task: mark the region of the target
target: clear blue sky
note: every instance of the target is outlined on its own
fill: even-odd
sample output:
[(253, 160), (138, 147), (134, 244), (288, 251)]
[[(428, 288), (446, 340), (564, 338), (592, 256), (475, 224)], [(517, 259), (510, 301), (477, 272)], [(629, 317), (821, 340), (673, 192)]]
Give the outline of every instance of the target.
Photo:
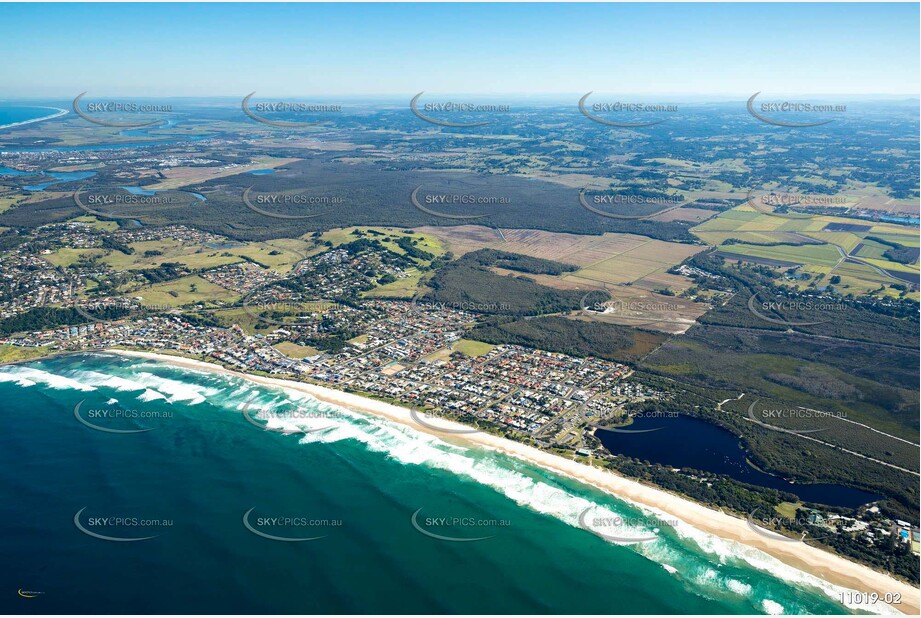
[(919, 4), (399, 4), (99, 4), (0, 4), (0, 99), (27, 96), (71, 97), (86, 90), (93, 96), (241, 96), (257, 90), (259, 97), (380, 94), (411, 95), (421, 90), (444, 93), (553, 93), (616, 92), (747, 96), (756, 91), (775, 94), (919, 94)]

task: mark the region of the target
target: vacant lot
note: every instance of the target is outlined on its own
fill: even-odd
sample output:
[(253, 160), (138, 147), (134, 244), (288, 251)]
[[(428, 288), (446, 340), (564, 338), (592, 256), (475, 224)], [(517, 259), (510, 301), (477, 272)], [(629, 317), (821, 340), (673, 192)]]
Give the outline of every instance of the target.
[(275, 344), (273, 347), (286, 356), (290, 358), (300, 359), (319, 354), (320, 352), (314, 348), (307, 346), (302, 346), (289, 341), (285, 341)]

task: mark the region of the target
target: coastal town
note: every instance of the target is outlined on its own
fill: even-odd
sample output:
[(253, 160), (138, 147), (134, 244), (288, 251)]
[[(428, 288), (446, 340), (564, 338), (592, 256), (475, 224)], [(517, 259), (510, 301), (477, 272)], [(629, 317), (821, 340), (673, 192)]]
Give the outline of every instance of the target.
[[(154, 351), (209, 361), (238, 371), (311, 382), (392, 402), (421, 412), (414, 417), (429, 430), (438, 431), (439, 416), (580, 459), (602, 462), (617, 459), (593, 435), (596, 427), (620, 426), (631, 421), (630, 404), (663, 400), (666, 395), (634, 379), (628, 365), (591, 357), (582, 358), (514, 345), (491, 345), (465, 338), (465, 331), (477, 323), (478, 315), (462, 309), (423, 301), (364, 299), (359, 303), (342, 301), (353, 290), (372, 290), (376, 281), (395, 281), (406, 277), (413, 263), (366, 241), (330, 248), (298, 261), (286, 275), (245, 260), (199, 270), (200, 279), (243, 295), (233, 307), (251, 328), (202, 320), (201, 305), (185, 307), (153, 305), (142, 296), (99, 294), (98, 282), (116, 279), (119, 286), (143, 286), (153, 279), (188, 276), (188, 269), (151, 269), (119, 278), (115, 271), (99, 260), (76, 260), (65, 269), (51, 264), (48, 259), (63, 248), (89, 250), (103, 248), (103, 234), (88, 221), (74, 221), (40, 227), (29, 241), (11, 250), (0, 262), (0, 317), (11, 318), (41, 307), (61, 306), (78, 312), (77, 323), (5, 334), (0, 343), (40, 355), (118, 349)], [(820, 536), (822, 532), (849, 535), (869, 546), (902, 544), (919, 554), (919, 529), (906, 522), (883, 517), (872, 504), (853, 518), (813, 508), (801, 512), (803, 524)], [(172, 241), (210, 248), (228, 246), (228, 239), (180, 225), (153, 229), (120, 230), (106, 236), (105, 244), (117, 251), (135, 243)], [(716, 480), (706, 475), (694, 475), (698, 482), (707, 484)], [(96, 294), (87, 294), (87, 281), (97, 281)]]
[[(8, 490), (0, 552), (7, 565), (0, 615), (473, 616), (745, 616), (921, 615), (921, 441), (919, 437), (921, 294), (918, 3), (832, 4), (455, 3), (435, 5), (270, 3), (3, 5), (7, 53), (0, 106), (0, 393), (5, 431), (0, 439), (0, 485)], [(769, 31), (758, 51), (751, 30)]]

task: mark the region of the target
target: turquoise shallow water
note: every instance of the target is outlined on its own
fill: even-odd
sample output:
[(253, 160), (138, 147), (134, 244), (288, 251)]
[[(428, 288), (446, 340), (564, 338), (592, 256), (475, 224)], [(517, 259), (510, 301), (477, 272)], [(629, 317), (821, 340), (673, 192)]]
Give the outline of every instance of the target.
[[(0, 471), (5, 497), (1, 504), (2, 610), (6, 613), (355, 613), (848, 613), (817, 583), (755, 552), (744, 553), (717, 539), (652, 520), (639, 510), (592, 489), (496, 454), (454, 446), (404, 427), (228, 377), (111, 355), (76, 355), (0, 369), (0, 387), (6, 428), (0, 437)], [(650, 541), (626, 546), (614, 544), (579, 527), (579, 515), (594, 504), (593, 515), (621, 515), (629, 524), (617, 533)], [(317, 430), (289, 435), (262, 429), (264, 419), (274, 426)], [(41, 593), (26, 600), (15, 591)]]

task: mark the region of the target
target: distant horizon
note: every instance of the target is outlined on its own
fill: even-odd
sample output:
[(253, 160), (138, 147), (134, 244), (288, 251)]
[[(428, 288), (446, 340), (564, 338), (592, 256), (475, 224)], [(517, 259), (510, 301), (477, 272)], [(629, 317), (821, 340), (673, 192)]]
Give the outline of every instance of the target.
[[(721, 93), (712, 95), (697, 93), (655, 93), (600, 91), (591, 91), (594, 99), (609, 97), (631, 98), (646, 97), (645, 103), (683, 101), (697, 103), (719, 103), (745, 101), (754, 93), (743, 94)], [(588, 92), (525, 93), (517, 92), (436, 92), (424, 91), (427, 98), (440, 99), (447, 97), (477, 97), (483, 100), (525, 100), (530, 99), (556, 103), (564, 103), (577, 100)], [(257, 91), (254, 98), (263, 101), (274, 99), (283, 99), (293, 101), (329, 100), (333, 99), (376, 102), (406, 102), (418, 93), (393, 94), (375, 93), (368, 94), (356, 93), (293, 94), (263, 93)], [(845, 99), (870, 101), (889, 100), (896, 101), (908, 99), (921, 101), (921, 93), (843, 93), (771, 92), (761, 91), (759, 98), (775, 100), (780, 97), (795, 97), (799, 99), (821, 99), (832, 100)], [(162, 100), (181, 100), (192, 101), (223, 100), (240, 102), (247, 94), (183, 95), (143, 95), (121, 94), (101, 91), (87, 93), (85, 97), (87, 101), (103, 99)], [(0, 103), (64, 101), (72, 101), (79, 93), (71, 95), (0, 95)]]
[(612, 89), (635, 96), (677, 96), (688, 92), (718, 98), (749, 96), (756, 91), (784, 96), (841, 92), (884, 97), (917, 94), (921, 77), (918, 3), (469, 3), (461, 4), (191, 3), (169, 4), (122, 3), (8, 4), (0, 4), (7, 26), (0, 49), (7, 62), (0, 66), (2, 97), (72, 97), (84, 91), (101, 94), (108, 88), (126, 97), (162, 97), (243, 96), (254, 91), (268, 97), (321, 96), (302, 93), (338, 93), (330, 96), (402, 96), (419, 92), (485, 93), (539, 97)]

